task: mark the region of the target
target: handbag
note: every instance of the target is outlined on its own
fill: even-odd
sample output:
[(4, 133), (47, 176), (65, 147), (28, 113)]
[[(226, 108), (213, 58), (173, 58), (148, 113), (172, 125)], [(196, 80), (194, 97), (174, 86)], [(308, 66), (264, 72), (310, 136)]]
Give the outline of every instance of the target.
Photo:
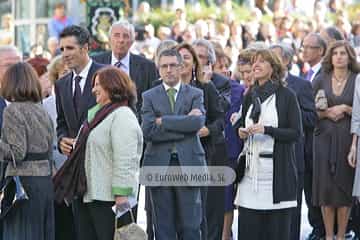
[[(3, 187), (2, 187), (0, 195), (0, 219), (3, 219), (10, 211), (11, 210), (16, 207), (19, 203), (29, 199), (29, 198), (21, 182), (21, 180), (19, 176), (9, 176), (4, 179)], [(11, 151), (12, 163), (15, 169), (16, 168), (16, 164), (15, 159), (12, 152)]]
[(326, 110), (328, 108), (328, 104), (325, 92), (323, 89), (320, 89), (317, 93), (315, 97), (315, 105), (317, 110)]
[(115, 229), (114, 236), (113, 240), (147, 240), (147, 235), (145, 231), (137, 224), (136, 225), (132, 210), (131, 208), (129, 209), (132, 222), (130, 224), (117, 228), (118, 224), (117, 219), (117, 217), (115, 217)]

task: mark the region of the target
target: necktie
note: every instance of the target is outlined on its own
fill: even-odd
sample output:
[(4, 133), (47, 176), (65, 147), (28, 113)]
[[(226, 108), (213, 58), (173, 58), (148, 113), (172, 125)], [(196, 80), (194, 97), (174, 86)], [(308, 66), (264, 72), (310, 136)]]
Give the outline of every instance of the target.
[(75, 88), (73, 97), (73, 101), (77, 116), (78, 117), (80, 117), (80, 103), (82, 94), (80, 84), (80, 82), (82, 78), (81, 76), (77, 76), (74, 78)]
[(171, 108), (172, 113), (174, 110), (175, 103), (175, 99), (176, 89), (174, 88), (169, 88), (167, 91), (167, 93), (169, 100)]
[(113, 65), (119, 68), (121, 68), (123, 64), (122, 65), (121, 61), (119, 61), (117, 62)]
[(314, 71), (310, 68), (311, 69), (307, 72), (306, 79), (306, 80), (310, 81), (312, 77), (312, 76), (314, 73)]

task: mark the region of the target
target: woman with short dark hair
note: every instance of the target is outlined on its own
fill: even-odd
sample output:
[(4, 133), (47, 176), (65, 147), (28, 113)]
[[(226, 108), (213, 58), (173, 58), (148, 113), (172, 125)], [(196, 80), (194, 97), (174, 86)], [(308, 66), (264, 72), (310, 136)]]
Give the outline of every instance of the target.
[[(54, 210), (53, 203), (54, 199), (53, 190), (53, 186), (51, 178), (52, 167), (52, 146), (54, 135), (54, 131), (51, 120), (47, 113), (43, 108), (40, 102), (42, 99), (41, 89), (37, 74), (28, 63), (21, 62), (12, 66), (6, 71), (2, 81), (1, 94), (7, 101), (12, 102), (4, 109), (2, 133), (0, 144), (0, 151), (1, 161), (8, 162), (4, 177), (13, 176), (20, 176), (23, 186), (29, 197), (29, 199), (16, 206), (8, 212), (3, 221), (4, 225), (3, 235), (3, 239), (8, 240), (21, 240), (25, 239), (34, 240), (54, 240)], [(12, 155), (17, 164), (16, 168), (12, 163)]]
[[(56, 200), (63, 199), (72, 200), (76, 195), (82, 199), (77, 205), (78, 213), (78, 239), (108, 240), (114, 237), (115, 216), (111, 208), (115, 205), (120, 208), (124, 204), (128, 204), (129, 198), (136, 200), (138, 192), (140, 158), (142, 154), (143, 142), (142, 132), (135, 114), (136, 92), (135, 86), (126, 73), (116, 67), (108, 66), (97, 71), (93, 78), (93, 93), (96, 98), (97, 105), (89, 110), (87, 119), (83, 124), (73, 150), (69, 158), (55, 176)], [(120, 219), (121, 224), (127, 224), (131, 222), (130, 215), (125, 215), (125, 219)], [(78, 172), (73, 174), (74, 176), (78, 174), (79, 178), (67, 175), (75, 167), (79, 167)], [(67, 183), (64, 192), (59, 185), (59, 181)], [(75, 192), (72, 186), (76, 186)]]
[[(297, 179), (294, 145), (302, 133), (300, 110), (295, 94), (284, 85), (285, 68), (278, 57), (268, 49), (258, 49), (254, 55), (252, 63), (253, 76), (255, 80), (254, 84), (246, 95), (243, 103), (242, 114), (238, 131), (240, 137), (246, 141), (240, 160), (238, 172), (240, 180), (235, 200), (235, 204), (239, 206), (239, 228), (238, 239), (266, 240), (290, 240), (290, 231), (292, 208), (297, 206)], [(262, 229), (254, 232), (253, 229)]]

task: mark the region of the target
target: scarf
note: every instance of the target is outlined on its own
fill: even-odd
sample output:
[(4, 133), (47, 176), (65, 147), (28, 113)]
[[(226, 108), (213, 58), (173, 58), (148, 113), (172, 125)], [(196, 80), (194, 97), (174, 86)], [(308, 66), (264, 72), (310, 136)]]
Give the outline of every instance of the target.
[(86, 176), (85, 169), (85, 159), (86, 145), (88, 137), (92, 129), (93, 129), (105, 119), (108, 115), (121, 106), (126, 106), (128, 105), (127, 101), (124, 101), (120, 103), (111, 103), (106, 105), (101, 108), (92, 116), (85, 121), (79, 131), (75, 146), (68, 159), (58, 171), (53, 179), (55, 192), (55, 199), (58, 203), (62, 203), (63, 201), (67, 204), (71, 203), (76, 197), (83, 197), (87, 190)]
[(273, 82), (269, 80), (266, 82), (261, 86), (257, 84), (255, 84), (251, 92), (252, 92), (252, 103), (253, 105), (252, 110), (250, 114), (250, 118), (253, 120), (254, 124), (258, 123), (261, 112), (261, 103), (262, 103), (269, 97), (274, 94), (279, 87), (278, 85), (273, 83)]

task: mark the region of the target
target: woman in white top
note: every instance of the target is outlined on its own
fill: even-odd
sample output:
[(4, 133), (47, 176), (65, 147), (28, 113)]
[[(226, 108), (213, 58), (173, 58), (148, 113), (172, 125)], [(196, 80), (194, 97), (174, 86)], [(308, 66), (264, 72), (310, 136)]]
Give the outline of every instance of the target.
[(240, 138), (245, 139), (245, 145), (239, 165), (244, 167), (240, 171), (240, 177), (235, 204), (239, 206), (239, 228), (238, 239), (267, 240), (289, 240), (290, 236), (291, 210), (297, 205), (296, 198), (296, 184), (297, 180), (294, 145), (302, 133), (300, 111), (295, 94), (284, 85), (285, 68), (277, 57), (269, 49), (261, 49), (256, 52), (252, 67), (255, 84), (245, 97), (242, 111), (241, 126), (238, 130)]

